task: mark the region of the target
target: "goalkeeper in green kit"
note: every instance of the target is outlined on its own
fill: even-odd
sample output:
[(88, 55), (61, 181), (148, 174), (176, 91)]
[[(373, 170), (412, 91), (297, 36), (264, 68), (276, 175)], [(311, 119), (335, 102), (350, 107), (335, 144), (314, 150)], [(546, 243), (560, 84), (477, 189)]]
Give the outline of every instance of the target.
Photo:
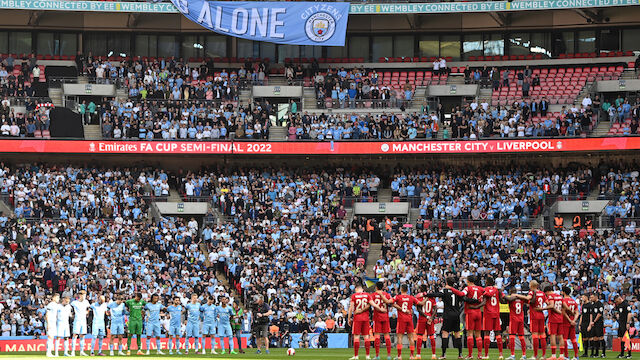
[(134, 299), (126, 300), (125, 305), (129, 313), (129, 317), (127, 329), (128, 336), (127, 341), (127, 355), (131, 355), (131, 343), (132, 335), (136, 335), (137, 339), (136, 339), (138, 348), (137, 355), (143, 355), (142, 348), (142, 342), (141, 338), (143, 325), (143, 309), (146, 304), (142, 299), (141, 293), (136, 293)]

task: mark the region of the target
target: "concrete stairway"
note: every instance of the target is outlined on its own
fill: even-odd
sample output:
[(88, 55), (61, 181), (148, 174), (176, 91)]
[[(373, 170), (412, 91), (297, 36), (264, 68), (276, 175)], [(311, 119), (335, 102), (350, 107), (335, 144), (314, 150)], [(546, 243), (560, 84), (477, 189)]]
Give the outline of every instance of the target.
[(391, 202), (392, 198), (392, 192), (390, 188), (380, 188), (379, 187), (377, 196), (378, 198), (377, 202)]
[(367, 277), (371, 277), (371, 278), (375, 277), (374, 267), (375, 267), (377, 261), (382, 253), (381, 249), (383, 244), (375, 243), (371, 243), (370, 246), (368, 255), (366, 261), (366, 269), (365, 273)]
[(169, 190), (169, 195), (167, 199), (168, 202), (183, 202), (183, 200), (178, 191), (178, 190), (172, 187)]
[(317, 109), (317, 104), (316, 97), (315, 88), (311, 87), (306, 87), (304, 88), (303, 89), (303, 110), (313, 109)]
[(611, 122), (607, 121), (601, 121), (594, 130), (591, 135), (594, 136), (606, 136), (608, 132), (611, 127)]
[(100, 140), (102, 139), (102, 135), (101, 126), (99, 125), (84, 125), (84, 136), (86, 140)]
[(62, 107), (63, 105), (63, 92), (62, 88), (49, 88), (48, 90), (49, 94), (49, 98), (51, 99), (54, 106), (58, 107)]
[(8, 217), (15, 212), (13, 210), (5, 201), (1, 200), (0, 201), (0, 212), (4, 214), (4, 215)]
[(271, 126), (269, 129), (269, 141), (283, 141), (287, 139), (288, 131), (289, 130), (285, 127), (281, 126)]

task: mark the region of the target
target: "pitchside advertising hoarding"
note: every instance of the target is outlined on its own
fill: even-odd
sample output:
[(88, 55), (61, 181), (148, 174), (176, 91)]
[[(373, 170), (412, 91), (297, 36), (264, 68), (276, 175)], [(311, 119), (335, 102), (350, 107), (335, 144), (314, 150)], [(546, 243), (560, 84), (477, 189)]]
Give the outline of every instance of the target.
[(617, 137), (612, 138), (529, 139), (513, 140), (457, 141), (392, 141), (388, 142), (374, 141), (278, 142), (224, 141), (108, 141), (66, 140), (0, 140), (0, 153), (59, 153), (82, 154), (150, 154), (203, 155), (340, 155), (392, 155), (415, 154), (453, 154), (571, 152), (610, 150), (640, 150), (640, 137)]
[[(0, 353), (7, 352), (46, 352), (46, 338), (20, 337), (0, 337)], [(349, 344), (348, 342), (349, 338), (348, 334), (344, 333), (329, 333), (327, 337), (327, 348), (348, 348)], [(308, 339), (310, 348), (319, 348), (319, 333), (310, 334)], [(291, 347), (298, 348), (302, 334), (298, 333), (292, 333)], [(160, 350), (168, 350), (168, 338), (160, 338)], [(243, 334), (242, 339), (243, 348), (247, 348), (247, 342), (249, 338), (249, 334)], [(90, 349), (90, 342), (91, 335), (88, 334), (84, 350), (88, 352)], [(108, 350), (108, 342), (104, 340), (102, 348), (104, 352)], [(185, 340), (183, 337), (180, 341), (180, 349), (185, 349)], [(150, 346), (152, 351), (157, 349), (155, 341), (151, 341)], [(131, 349), (137, 350), (137, 345), (133, 340)], [(209, 350), (211, 345), (208, 340), (205, 347)], [(216, 344), (220, 344), (220, 338), (216, 338)], [(59, 350), (63, 351), (63, 346), (61, 343)], [(237, 348), (237, 341), (234, 340), (235, 348)], [(225, 341), (225, 348), (228, 348), (228, 343)], [(193, 349), (193, 339), (191, 345)]]

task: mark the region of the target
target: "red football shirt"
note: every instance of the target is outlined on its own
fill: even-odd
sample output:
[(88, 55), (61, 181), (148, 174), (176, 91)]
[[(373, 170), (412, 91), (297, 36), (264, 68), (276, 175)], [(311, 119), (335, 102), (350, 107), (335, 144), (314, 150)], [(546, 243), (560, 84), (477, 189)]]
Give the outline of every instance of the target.
[[(475, 299), (481, 301), (481, 299), (483, 292), (483, 288), (479, 286), (474, 285), (472, 286), (467, 286), (462, 292), (463, 296), (464, 296)], [(481, 312), (481, 308), (472, 308), (472, 306), (476, 306), (478, 304), (471, 304), (467, 302), (465, 302), (465, 312)]]
[[(351, 297), (351, 302), (354, 306), (354, 321), (369, 321), (369, 311), (363, 311), (367, 306), (369, 301), (369, 293), (359, 292), (361, 293), (354, 293)], [(361, 312), (356, 314), (359, 310), (363, 312)]]
[(483, 296), (488, 299), (484, 307), (484, 316), (488, 318), (495, 318), (499, 317), (500, 311), (500, 291), (496, 288), (491, 286), (484, 288)]
[(510, 316), (510, 322), (524, 322), (524, 303), (523, 301), (519, 299), (515, 299), (515, 300), (509, 302)]
[(383, 312), (378, 311), (374, 307), (373, 312), (373, 320), (376, 322), (387, 321), (389, 320), (388, 313), (388, 308), (387, 304), (382, 301), (383, 296), (387, 299), (391, 299), (391, 297), (388, 293), (384, 292), (382, 295), (376, 292), (370, 294), (370, 299), (372, 303), (381, 308), (386, 310)]
[(422, 293), (421, 293), (416, 296), (416, 298), (418, 302), (422, 302), (425, 298), (427, 299), (426, 303), (419, 308), (419, 318), (423, 318), (425, 319), (428, 317), (433, 318), (434, 313), (436, 309), (436, 300), (433, 298), (428, 298), (424, 296), (426, 294)]
[(554, 308), (549, 310), (549, 322), (552, 323), (560, 323), (560, 324), (564, 322), (563, 317), (562, 311), (563, 307), (563, 299), (561, 295), (553, 293), (547, 297), (549, 303)]
[(416, 298), (411, 295), (405, 294), (399, 294), (394, 298), (395, 303), (402, 309), (398, 311), (398, 320), (409, 321), (413, 321), (413, 314), (412, 310), (413, 306), (419, 302)]
[[(569, 297), (565, 297), (564, 299), (563, 297), (563, 302), (572, 313), (567, 315), (573, 320), (577, 319), (576, 318), (579, 313), (579, 307), (576, 301), (573, 299)], [(566, 325), (570, 325), (569, 321), (565, 318), (564, 320), (564, 324)]]
[(532, 296), (530, 304), (529, 303), (530, 309), (530, 318), (537, 320), (544, 320), (544, 312), (535, 310), (535, 308), (543, 308), (547, 300), (546, 296), (543, 291), (538, 290), (534, 291), (530, 290), (528, 296)]

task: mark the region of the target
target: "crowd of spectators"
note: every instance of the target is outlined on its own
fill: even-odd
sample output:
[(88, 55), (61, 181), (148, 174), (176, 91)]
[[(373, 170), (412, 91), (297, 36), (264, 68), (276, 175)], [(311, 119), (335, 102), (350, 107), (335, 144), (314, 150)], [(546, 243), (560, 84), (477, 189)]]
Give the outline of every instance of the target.
[(176, 139), (211, 140), (235, 138), (258, 139), (264, 139), (268, 138), (269, 129), (274, 121), (272, 105), (267, 100), (246, 105), (229, 103), (223, 104), (205, 100), (188, 101), (160, 100), (147, 99), (138, 101), (129, 99), (123, 102), (116, 100), (105, 102), (97, 112), (101, 113), (103, 137), (117, 139), (144, 139), (148, 140), (157, 139), (172, 140)]
[(415, 89), (414, 85), (408, 81), (401, 86), (397, 84), (383, 84), (379, 79), (379, 74), (374, 70), (367, 70), (363, 68), (356, 68), (349, 70), (344, 68), (336, 69), (328, 68), (326, 73), (318, 72), (313, 76), (313, 85), (315, 89), (318, 108), (387, 108), (394, 107), (403, 110), (409, 106), (414, 97)]
[[(532, 277), (555, 284), (570, 283), (577, 293), (596, 290), (608, 301), (621, 290), (631, 294), (635, 322), (639, 320), (640, 270), (634, 260), (640, 252), (635, 232), (621, 231), (619, 227), (603, 232), (581, 229), (550, 232), (540, 228), (497, 230), (493, 227), (466, 231), (427, 225), (428, 221), (488, 218), (532, 220), (549, 196), (584, 196), (596, 185), (600, 193), (619, 202), (639, 202), (638, 173), (633, 165), (596, 168), (577, 165), (555, 170), (524, 167), (467, 168), (462, 166), (445, 170), (394, 170), (391, 179), (379, 179), (376, 169), (367, 169), (215, 168), (171, 173), (146, 167), (110, 168), (31, 164), (19, 166), (0, 165), (0, 193), (5, 201), (15, 207), (15, 215), (0, 214), (0, 276), (3, 280), (0, 301), (3, 329), (15, 335), (37, 335), (43, 331), (43, 304), (47, 294), (54, 290), (70, 294), (86, 288), (93, 298), (97, 293), (130, 295), (135, 291), (163, 296), (230, 293), (245, 306), (255, 293), (264, 295), (275, 314), (271, 320), (280, 333), (348, 330), (346, 314), (354, 284), (363, 279), (371, 240), (382, 239), (382, 253), (374, 268), (376, 278), (384, 278), (394, 293), (401, 282), (438, 289), (446, 272), (494, 274), (499, 287), (524, 286)], [(169, 182), (176, 186), (185, 200), (208, 200), (218, 221), (199, 224), (195, 219), (149, 218), (147, 199), (169, 195)], [(412, 224), (397, 218), (376, 225), (365, 218), (347, 216), (351, 202), (375, 200), (380, 188), (389, 186), (393, 198), (410, 201), (419, 214)], [(216, 276), (226, 276), (232, 288), (224, 288)]]

